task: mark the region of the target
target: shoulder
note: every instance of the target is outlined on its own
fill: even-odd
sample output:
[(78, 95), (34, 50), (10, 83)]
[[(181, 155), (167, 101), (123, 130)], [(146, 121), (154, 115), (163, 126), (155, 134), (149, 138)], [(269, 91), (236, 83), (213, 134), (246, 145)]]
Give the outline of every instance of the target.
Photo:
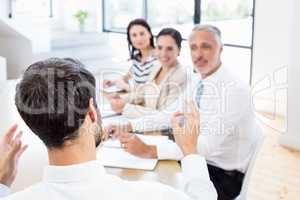
[(182, 200), (189, 199), (183, 192), (176, 190), (173, 188), (167, 185), (160, 183), (156, 182), (144, 181), (136, 181), (134, 182), (130, 181), (126, 181), (129, 186), (133, 188), (139, 187), (139, 190), (134, 190), (137, 194), (135, 195), (138, 195), (142, 197), (145, 197), (146, 194), (151, 195), (151, 199), (180, 199)]
[(173, 76), (170, 77), (170, 80), (173, 81), (184, 81), (184, 83), (187, 79), (188, 74), (187, 69), (186, 67), (179, 63), (178, 63), (176, 67), (175, 68), (173, 74), (174, 72)]
[(219, 77), (222, 84), (228, 87), (225, 89), (229, 89), (232, 91), (240, 93), (244, 93), (246, 94), (251, 92), (250, 84), (243, 80), (239, 77), (233, 73), (229, 69), (224, 66), (222, 70), (222, 72)]
[(46, 191), (41, 182), (37, 184), (33, 185), (23, 190), (12, 194), (8, 196), (8, 198), (9, 200), (13, 200), (34, 199), (39, 197), (41, 198), (47, 193), (49, 193), (49, 191)]

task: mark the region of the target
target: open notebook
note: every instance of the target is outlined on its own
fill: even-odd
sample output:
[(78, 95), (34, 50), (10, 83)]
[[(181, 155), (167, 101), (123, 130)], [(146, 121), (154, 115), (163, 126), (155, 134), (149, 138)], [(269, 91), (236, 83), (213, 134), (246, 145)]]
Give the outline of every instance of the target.
[[(102, 147), (98, 149), (97, 156), (97, 158), (104, 166), (109, 167), (115, 167), (122, 168), (135, 169), (150, 170), (154, 170), (155, 167), (158, 161), (157, 159), (146, 159), (135, 156), (132, 155), (126, 152), (122, 149), (119, 141), (110, 139), (104, 142)], [(137, 135), (147, 144), (156, 144), (163, 141), (163, 140), (167, 140), (169, 139), (165, 136), (155, 136)]]

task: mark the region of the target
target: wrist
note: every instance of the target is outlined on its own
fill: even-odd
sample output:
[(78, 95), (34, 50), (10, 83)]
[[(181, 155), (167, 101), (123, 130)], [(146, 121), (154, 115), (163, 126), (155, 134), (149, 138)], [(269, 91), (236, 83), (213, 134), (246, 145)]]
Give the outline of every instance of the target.
[(128, 132), (132, 132), (133, 130), (131, 123), (128, 123), (126, 126), (127, 133)]
[(157, 149), (155, 145), (147, 145), (146, 152), (145, 151), (145, 156), (146, 158), (155, 159), (157, 158)]
[(193, 154), (197, 154), (197, 152), (196, 148), (185, 148), (187, 149), (182, 149), (182, 152), (184, 156), (192, 155)]

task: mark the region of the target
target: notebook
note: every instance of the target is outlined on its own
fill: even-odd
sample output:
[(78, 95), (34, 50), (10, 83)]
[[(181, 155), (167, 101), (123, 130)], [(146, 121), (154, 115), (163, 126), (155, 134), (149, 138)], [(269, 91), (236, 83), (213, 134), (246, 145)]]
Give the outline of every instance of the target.
[[(135, 156), (127, 152), (122, 149), (119, 140), (115, 140), (109, 139), (103, 143), (102, 147), (98, 150), (97, 154), (97, 158), (104, 166), (109, 167), (125, 168), (130, 169), (153, 170), (154, 170), (156, 165), (157, 165), (158, 160), (156, 159), (146, 159)], [(167, 140), (169, 138), (166, 136), (155, 136), (137, 135), (147, 144), (156, 144), (163, 141), (163, 140)]]

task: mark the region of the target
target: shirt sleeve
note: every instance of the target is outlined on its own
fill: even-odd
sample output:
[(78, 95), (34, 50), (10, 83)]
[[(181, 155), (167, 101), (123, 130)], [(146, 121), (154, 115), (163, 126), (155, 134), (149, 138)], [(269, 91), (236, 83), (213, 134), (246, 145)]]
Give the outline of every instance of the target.
[(128, 72), (122, 77), (124, 81), (128, 82), (132, 77), (132, 66), (131, 66)]
[[(194, 87), (193, 84), (185, 84), (183, 92), (173, 103), (165, 107), (165, 108), (150, 115), (146, 115), (138, 118), (129, 120), (134, 131), (146, 132), (147, 131), (154, 131), (167, 129), (171, 127), (171, 115), (178, 111), (184, 112), (185, 108), (186, 108), (185, 103), (186, 101), (190, 101), (192, 96), (191, 92), (193, 87)], [(191, 75), (189, 72), (187, 80), (191, 79)]]
[(176, 143), (170, 140), (165, 140), (156, 145), (157, 151), (157, 158), (160, 160), (181, 160), (183, 157), (183, 155), (180, 149)]
[(176, 190), (168, 186), (160, 187), (163, 194), (161, 199), (185, 200), (217, 200), (217, 193), (212, 182), (210, 180), (206, 163), (203, 157), (196, 155), (189, 155), (182, 159), (182, 172), (184, 180), (184, 186), (181, 191)]
[(0, 183), (0, 198), (2, 198), (8, 196), (10, 194), (10, 190), (8, 186), (7, 188), (7, 186)]
[(147, 131), (154, 131), (167, 129), (171, 127), (171, 121), (170, 119), (173, 113), (177, 111), (181, 111), (182, 109), (182, 102), (181, 98), (178, 98), (178, 99), (164, 109), (162, 110), (156, 110), (153, 114), (145, 115), (141, 117), (134, 119), (129, 120), (134, 131), (146, 132)]
[(191, 199), (197, 199), (216, 200), (217, 198), (217, 193), (213, 184), (210, 180), (210, 179), (207, 166), (205, 159), (201, 156), (199, 155), (194, 154), (184, 157), (181, 161), (182, 167), (182, 171), (185, 182), (184, 191)]

